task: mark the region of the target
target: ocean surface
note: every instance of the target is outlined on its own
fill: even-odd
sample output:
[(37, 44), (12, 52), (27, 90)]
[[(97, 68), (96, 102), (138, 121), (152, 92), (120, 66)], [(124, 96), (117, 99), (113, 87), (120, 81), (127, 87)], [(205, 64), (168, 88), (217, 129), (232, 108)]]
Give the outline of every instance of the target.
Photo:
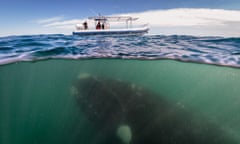
[[(36, 35), (32, 36), (18, 36), (0, 37), (0, 144), (51, 144), (55, 143), (62, 144), (85, 144), (89, 143), (94, 144), (100, 143), (98, 137), (94, 134), (97, 130), (81, 108), (73, 95), (74, 91), (75, 82), (79, 80), (79, 76), (86, 74), (110, 79), (114, 82), (119, 80), (139, 86), (143, 87), (144, 90), (154, 93), (171, 104), (180, 106), (190, 112), (192, 115), (199, 114), (198, 118), (208, 121), (218, 127), (225, 134), (240, 144), (240, 68), (240, 38), (204, 37), (182, 36), (175, 35), (171, 36), (166, 36), (160, 35), (152, 36), (148, 35), (140, 37), (83, 37), (60, 35)], [(132, 132), (132, 140), (136, 139), (136, 134)], [(108, 99), (104, 99), (105, 103), (112, 102)], [(142, 115), (142, 119), (146, 119), (147, 115)], [(145, 97), (151, 99), (151, 94)], [(178, 138), (174, 141), (178, 144)], [(197, 129), (194, 126), (190, 129)]]
[(84, 37), (60, 35), (36, 35), (32, 36), (18, 36), (0, 37), (0, 65), (23, 61), (34, 61), (38, 60), (55, 58), (66, 59), (74, 59), (97, 58), (111, 58), (134, 59), (144, 59), (148, 60), (157, 59), (170, 59), (184, 61), (188, 61), (200, 63), (213, 64), (234, 67), (240, 67), (240, 38), (205, 37), (181, 36), (176, 35), (170, 36), (164, 36), (160, 35), (136, 37), (132, 36), (114, 37)]

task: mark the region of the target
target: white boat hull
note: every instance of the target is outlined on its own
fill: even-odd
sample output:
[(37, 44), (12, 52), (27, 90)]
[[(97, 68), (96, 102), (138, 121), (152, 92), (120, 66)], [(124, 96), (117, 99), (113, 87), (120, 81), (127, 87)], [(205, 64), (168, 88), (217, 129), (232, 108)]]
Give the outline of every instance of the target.
[(149, 29), (148, 27), (144, 27), (140, 28), (136, 28), (120, 29), (107, 29), (101, 30), (103, 29), (99, 30), (81, 30), (75, 31), (74, 30), (73, 35), (85, 36), (92, 35), (142, 35), (146, 33), (148, 33)]

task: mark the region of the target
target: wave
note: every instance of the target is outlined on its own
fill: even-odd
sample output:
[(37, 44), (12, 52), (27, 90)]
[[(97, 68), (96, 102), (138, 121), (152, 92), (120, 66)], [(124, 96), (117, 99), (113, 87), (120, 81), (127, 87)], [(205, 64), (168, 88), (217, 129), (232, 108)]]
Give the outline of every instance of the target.
[(35, 61), (39, 60), (60, 58), (65, 59), (106, 58), (136, 59), (143, 59), (147, 60), (160, 59), (170, 59), (184, 61), (188, 61), (200, 63), (221, 65), (233, 67), (240, 67), (240, 38), (207, 37), (200, 37), (176, 35), (168, 36), (161, 35), (133, 36), (122, 37), (117, 36), (109, 37), (110, 36), (81, 37), (69, 35), (40, 35), (18, 36), (0, 37), (0, 65), (23, 61)]

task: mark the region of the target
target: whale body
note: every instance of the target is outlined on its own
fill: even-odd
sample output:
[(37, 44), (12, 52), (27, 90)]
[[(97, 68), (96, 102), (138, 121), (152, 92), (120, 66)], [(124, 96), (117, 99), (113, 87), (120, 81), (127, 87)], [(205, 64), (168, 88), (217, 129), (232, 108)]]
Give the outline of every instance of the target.
[(162, 97), (139, 86), (134, 85), (134, 84), (118, 80), (89, 75), (83, 75), (74, 83), (75, 90), (74, 94), (80, 109), (95, 129), (95, 132), (92, 139), (88, 143), (105, 144), (235, 144), (238, 143), (218, 125), (195, 113), (178, 104), (169, 101)]

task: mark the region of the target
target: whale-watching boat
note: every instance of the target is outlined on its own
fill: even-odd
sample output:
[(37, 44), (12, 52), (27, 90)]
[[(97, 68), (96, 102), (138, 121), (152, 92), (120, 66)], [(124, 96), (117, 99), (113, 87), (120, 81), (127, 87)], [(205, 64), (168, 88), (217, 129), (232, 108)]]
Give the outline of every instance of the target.
[[(135, 27), (133, 27), (132, 22), (138, 19), (139, 18), (135, 18), (128, 16), (96, 16), (94, 17), (90, 17), (87, 19), (95, 21), (94, 22), (94, 24), (95, 28), (89, 28), (87, 21), (81, 24), (76, 24), (76, 30), (71, 34), (76, 35), (82, 36), (95, 35), (142, 35), (146, 33), (148, 33), (149, 29), (148, 24), (145, 24), (141, 26)], [(112, 22), (125, 22), (126, 24), (126, 26), (122, 28), (112, 28), (110, 24)]]

